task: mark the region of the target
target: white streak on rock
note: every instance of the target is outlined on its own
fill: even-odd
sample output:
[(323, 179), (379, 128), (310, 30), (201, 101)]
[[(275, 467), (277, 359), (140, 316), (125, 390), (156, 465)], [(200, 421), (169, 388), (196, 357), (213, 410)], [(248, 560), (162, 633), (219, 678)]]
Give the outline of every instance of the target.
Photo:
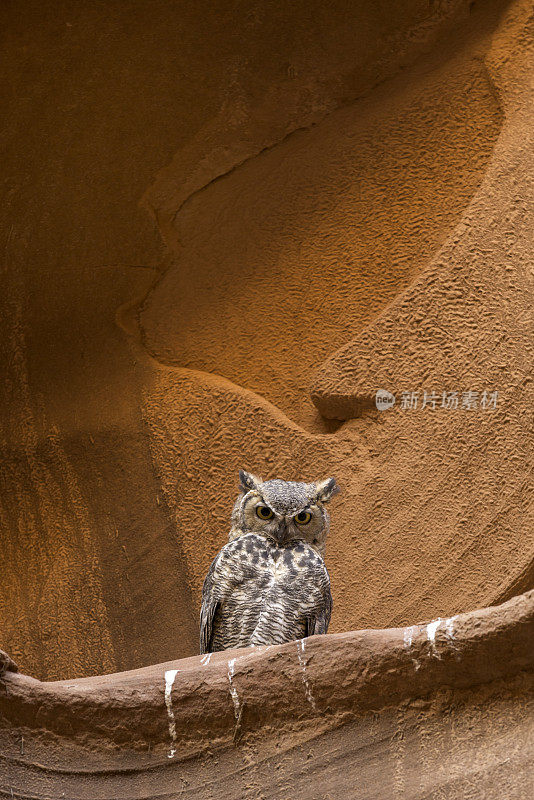
[(445, 626), (446, 634), (449, 639), (454, 640), (455, 636), (454, 629), (454, 622), (458, 615), (448, 618), (445, 622)]
[(314, 710), (317, 711), (316, 703), (312, 693), (310, 684), (307, 675), (305, 658), (304, 657), (305, 643), (302, 639), (296, 641), (297, 647), (297, 652), (299, 663), (301, 668), (306, 697), (308, 701)]
[(176, 742), (176, 725), (174, 713), (172, 706), (172, 689), (176, 675), (179, 670), (167, 670), (165, 673), (165, 702), (168, 714), (169, 722), (169, 732), (171, 740), (171, 747), (167, 758), (173, 758), (175, 754), (176, 750), (175, 746)]
[[(405, 648), (410, 651), (413, 641), (414, 633), (418, 631), (418, 626), (411, 626), (404, 629), (403, 637)], [(413, 663), (416, 671), (420, 668), (420, 662), (416, 658), (412, 658)]]
[(212, 655), (212, 653), (208, 653), (208, 654), (203, 655), (201, 659), (200, 658), (200, 663), (205, 666), (207, 666), (208, 665)]
[(439, 618), (427, 624), (426, 628), (427, 634), (427, 638), (430, 643), (432, 653), (435, 657), (440, 658), (436, 648), (436, 644), (435, 639), (437, 630), (441, 623), (443, 619)]
[(407, 649), (411, 648), (413, 637), (414, 631), (417, 629), (415, 625), (404, 629), (403, 637), (405, 646)]
[(234, 707), (234, 712), (236, 720), (240, 719), (239, 718), (240, 710), (240, 703), (239, 696), (237, 690), (233, 684), (233, 680), (235, 669), (235, 663), (236, 659), (235, 658), (228, 661), (228, 677), (231, 695)]

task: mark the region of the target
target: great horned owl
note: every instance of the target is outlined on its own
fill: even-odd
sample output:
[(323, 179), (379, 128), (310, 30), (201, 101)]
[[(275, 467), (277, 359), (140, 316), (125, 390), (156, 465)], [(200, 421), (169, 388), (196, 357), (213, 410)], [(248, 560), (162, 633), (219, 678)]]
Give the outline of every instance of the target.
[(324, 505), (338, 490), (335, 479), (331, 478), (315, 483), (290, 482), (278, 479), (264, 481), (240, 469), (240, 492), (233, 509), (229, 541), (220, 551), (211, 564), (203, 586), (200, 622), (200, 652), (204, 653), (254, 645), (277, 644), (308, 636), (327, 633), (332, 607), (329, 576), (323, 558), (330, 519)]

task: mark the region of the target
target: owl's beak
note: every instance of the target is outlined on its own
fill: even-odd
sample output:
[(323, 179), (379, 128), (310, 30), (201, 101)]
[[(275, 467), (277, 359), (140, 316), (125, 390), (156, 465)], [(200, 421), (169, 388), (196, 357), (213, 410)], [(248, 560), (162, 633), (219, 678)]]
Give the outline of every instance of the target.
[(288, 530), (287, 522), (284, 518), (279, 524), (275, 532), (275, 537), (278, 543), (278, 544), (282, 545), (286, 542), (287, 538)]

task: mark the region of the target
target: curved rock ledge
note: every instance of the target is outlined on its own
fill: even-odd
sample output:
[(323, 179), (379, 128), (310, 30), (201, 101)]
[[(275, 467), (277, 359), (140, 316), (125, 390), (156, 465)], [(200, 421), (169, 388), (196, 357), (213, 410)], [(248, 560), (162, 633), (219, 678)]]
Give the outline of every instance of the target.
[[(451, 693), (497, 682), (515, 683), (518, 693), (531, 693), (534, 662), (534, 590), (497, 606), (405, 628), (357, 631), (307, 639), (278, 646), (236, 650), (161, 664), (133, 671), (85, 679), (44, 683), (22, 674), (6, 673), (1, 680), (0, 703), (0, 759), (5, 762), (7, 781), (0, 782), (0, 796), (8, 796), (14, 784), (18, 793), (15, 797), (60, 797), (67, 779), (72, 782), (69, 797), (175, 796), (176, 785), (163, 795), (130, 793), (129, 789), (95, 790), (93, 781), (125, 780), (125, 774), (151, 774), (172, 765), (195, 772), (217, 753), (244, 751), (257, 739), (264, 746), (274, 732), (281, 749), (294, 748), (296, 740), (316, 740), (353, 724), (359, 727), (414, 700), (442, 693), (439, 713), (447, 716)], [(91, 776), (93, 795), (79, 788)], [(236, 790), (227, 797), (247, 796)]]

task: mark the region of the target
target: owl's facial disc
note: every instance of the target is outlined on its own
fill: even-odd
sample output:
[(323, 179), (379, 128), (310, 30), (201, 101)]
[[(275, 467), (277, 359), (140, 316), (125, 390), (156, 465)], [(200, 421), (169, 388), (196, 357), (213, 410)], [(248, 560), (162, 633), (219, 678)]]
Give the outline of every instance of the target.
[[(266, 537), (282, 547), (291, 546), (303, 541), (322, 555), (328, 530), (328, 516), (323, 504), (327, 498), (318, 499), (317, 484), (303, 484), (274, 480), (258, 484), (246, 491), (241, 503), (238, 499), (239, 518), (236, 528), (242, 533), (256, 533)], [(329, 491), (331, 481), (327, 481)]]

